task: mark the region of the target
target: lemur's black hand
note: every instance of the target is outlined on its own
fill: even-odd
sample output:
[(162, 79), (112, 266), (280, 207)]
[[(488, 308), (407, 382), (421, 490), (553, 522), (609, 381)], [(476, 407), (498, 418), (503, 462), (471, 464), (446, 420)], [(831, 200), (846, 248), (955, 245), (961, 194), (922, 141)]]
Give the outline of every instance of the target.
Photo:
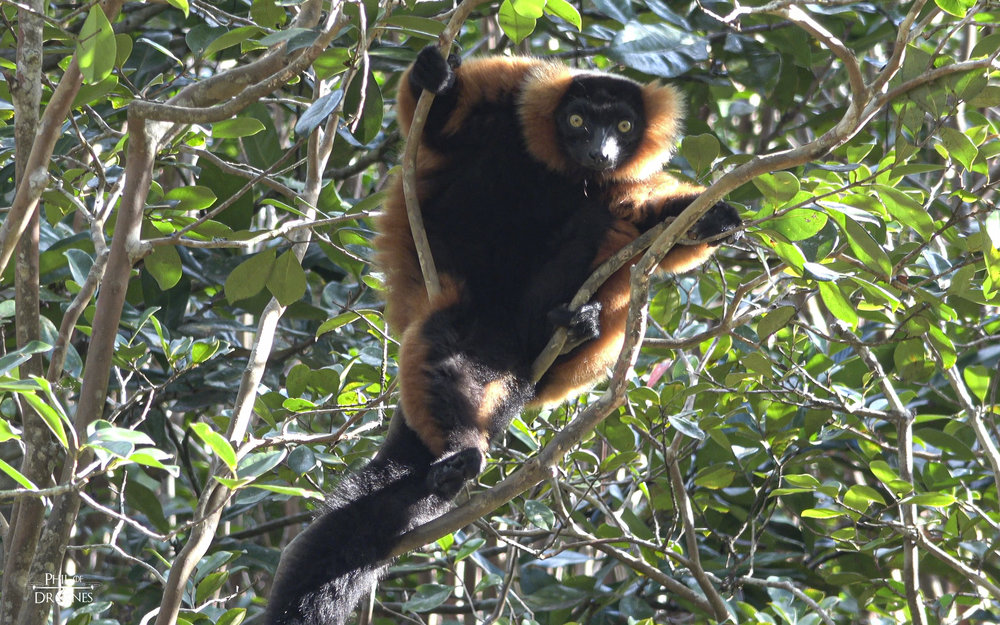
[(460, 64), (460, 58), (453, 53), (446, 61), (435, 46), (427, 46), (420, 52), (414, 64), (410, 74), (410, 82), (414, 87), (432, 92), (437, 95), (446, 91), (454, 85), (455, 79), (455, 70)]
[(719, 202), (710, 209), (695, 225), (692, 232), (694, 238), (701, 239), (715, 236), (730, 231), (736, 230), (732, 235), (709, 242), (710, 246), (717, 246), (723, 243), (732, 243), (739, 239), (743, 234), (742, 230), (737, 230), (742, 225), (742, 221), (737, 210), (727, 202)]
[(427, 478), (428, 486), (433, 494), (445, 500), (453, 500), (465, 483), (473, 479), (484, 469), (485, 459), (481, 451), (475, 448), (466, 448), (433, 463)]
[(575, 311), (571, 311), (568, 305), (559, 306), (548, 313), (548, 319), (554, 326), (567, 328), (567, 338), (564, 348), (564, 352), (590, 340), (597, 338), (600, 334), (600, 314), (602, 307), (601, 302), (588, 302)]

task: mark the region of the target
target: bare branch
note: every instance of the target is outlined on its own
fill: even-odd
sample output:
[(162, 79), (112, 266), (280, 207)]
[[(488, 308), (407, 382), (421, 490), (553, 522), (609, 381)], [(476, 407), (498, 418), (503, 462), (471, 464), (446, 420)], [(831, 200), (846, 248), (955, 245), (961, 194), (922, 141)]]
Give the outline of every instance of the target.
[[(743, 584), (761, 587), (776, 588), (787, 591), (792, 594), (800, 601), (811, 608), (822, 620), (825, 625), (836, 625), (831, 616), (814, 600), (794, 584), (790, 582), (770, 579), (764, 580), (747, 576), (738, 578), (738, 583)], [(716, 578), (716, 583), (723, 581)]]

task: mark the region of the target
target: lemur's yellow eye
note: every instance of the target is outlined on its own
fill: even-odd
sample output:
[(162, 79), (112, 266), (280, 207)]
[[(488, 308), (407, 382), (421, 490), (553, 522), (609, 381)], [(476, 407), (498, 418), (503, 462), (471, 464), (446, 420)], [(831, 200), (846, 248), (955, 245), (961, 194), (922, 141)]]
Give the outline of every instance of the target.
[(632, 129), (632, 123), (628, 120), (621, 120), (618, 124), (617, 128), (618, 128), (619, 132), (624, 133), (629, 133)]
[(576, 128), (581, 128), (584, 124), (583, 117), (577, 114), (572, 114), (568, 119), (570, 126)]

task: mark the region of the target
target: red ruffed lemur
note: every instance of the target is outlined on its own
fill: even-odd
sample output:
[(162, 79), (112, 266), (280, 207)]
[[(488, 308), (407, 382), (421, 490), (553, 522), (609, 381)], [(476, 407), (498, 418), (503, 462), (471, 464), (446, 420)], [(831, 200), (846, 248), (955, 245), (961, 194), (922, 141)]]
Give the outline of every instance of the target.
[[(482, 471), (489, 445), (525, 407), (558, 403), (599, 381), (616, 359), (623, 343), (629, 291), (627, 267), (606, 280), (591, 303), (571, 312), (567, 304), (598, 265), (653, 225), (682, 212), (702, 191), (662, 172), (679, 133), (684, 104), (672, 86), (639, 83), (621, 76), (573, 69), (537, 58), (487, 56), (462, 63), (454, 56), (446, 60), (430, 46), (403, 75), (398, 100), (398, 121), (403, 132), (409, 131), (417, 98), (424, 89), (436, 94), (421, 140), (416, 176), (423, 220), (442, 286), (441, 294), (428, 298), (406, 214), (401, 181), (397, 179), (378, 225), (377, 264), (385, 274), (388, 324), (400, 339), (399, 371), (401, 419), (395, 419), (382, 449), (365, 468), (345, 478), (329, 498), (321, 515), (285, 549), (273, 584), (265, 621), (272, 625), (341, 625), (379, 580), (400, 534), (443, 513), (463, 485)], [(737, 230), (742, 221), (733, 206), (719, 202), (695, 225), (691, 237), (702, 239)], [(562, 355), (536, 384), (531, 377), (532, 365), (557, 325), (567, 327), (573, 348)], [(704, 263), (720, 242), (675, 246), (660, 264), (664, 272), (683, 272)]]

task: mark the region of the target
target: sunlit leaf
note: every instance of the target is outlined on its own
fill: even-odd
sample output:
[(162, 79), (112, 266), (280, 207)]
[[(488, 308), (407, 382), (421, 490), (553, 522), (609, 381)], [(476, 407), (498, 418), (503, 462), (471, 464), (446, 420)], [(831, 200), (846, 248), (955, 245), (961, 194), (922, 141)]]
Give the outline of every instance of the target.
[(500, 26), (503, 31), (515, 44), (519, 44), (535, 30), (536, 19), (525, 17), (514, 10), (512, 0), (504, 0), (500, 7), (498, 14), (498, 21)]
[(306, 275), (297, 257), (289, 250), (276, 259), (266, 282), (267, 288), (280, 304), (287, 306), (303, 297), (306, 291)]
[(117, 57), (117, 45), (113, 29), (100, 4), (93, 4), (90, 9), (87, 17), (80, 31), (76, 47), (76, 58), (85, 82), (89, 84), (94, 84), (103, 81), (111, 72)]
[(230, 443), (220, 434), (212, 429), (209, 424), (202, 422), (191, 423), (191, 428), (199, 438), (211, 448), (217, 457), (223, 461), (230, 469), (234, 474), (236, 471), (236, 455), (234, 450)]

